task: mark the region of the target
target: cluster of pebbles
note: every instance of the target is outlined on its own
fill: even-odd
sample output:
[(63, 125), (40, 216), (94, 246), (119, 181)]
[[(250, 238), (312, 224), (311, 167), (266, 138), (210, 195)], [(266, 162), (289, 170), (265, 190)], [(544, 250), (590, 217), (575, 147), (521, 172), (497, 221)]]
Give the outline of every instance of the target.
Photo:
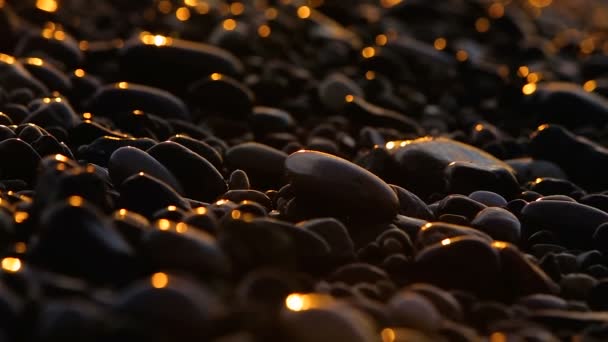
[(0, 341), (200, 341), (233, 342), (276, 341), (317, 342), (492, 341), (608, 341), (608, 148), (608, 8), (590, 1), (512, 0), (253, 1), (187, 0), (0, 0)]

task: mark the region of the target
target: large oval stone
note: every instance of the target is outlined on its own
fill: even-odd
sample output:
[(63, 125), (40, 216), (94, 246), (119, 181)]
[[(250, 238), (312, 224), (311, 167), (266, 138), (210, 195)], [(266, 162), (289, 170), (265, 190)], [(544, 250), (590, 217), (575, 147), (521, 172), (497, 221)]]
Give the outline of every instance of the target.
[(396, 194), (384, 181), (368, 171), (344, 159), (320, 152), (312, 151), (299, 151), (289, 156), (285, 163), (286, 170), (298, 200), (304, 202), (309, 206), (332, 211), (333, 215), (342, 216), (353, 216), (377, 221), (390, 220), (396, 216), (399, 208), (399, 202)]
[(496, 174), (496, 181), (501, 180), (505, 171), (514, 175), (514, 171), (510, 166), (491, 155), (475, 147), (446, 138), (423, 137), (415, 140), (393, 141), (387, 143), (386, 148), (398, 164), (398, 172), (389, 176), (389, 182), (397, 184), (412, 191), (424, 199), (434, 193), (443, 193), (448, 186), (448, 180), (445, 174), (446, 167), (452, 163), (458, 162), (463, 163), (470, 163), (474, 167), (486, 170)]

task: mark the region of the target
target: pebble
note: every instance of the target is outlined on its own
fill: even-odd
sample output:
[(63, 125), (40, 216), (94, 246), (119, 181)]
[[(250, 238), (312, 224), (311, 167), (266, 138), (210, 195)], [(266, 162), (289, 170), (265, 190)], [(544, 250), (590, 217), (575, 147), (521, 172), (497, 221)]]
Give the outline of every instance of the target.
[[(449, 178), (445, 179), (444, 175), (449, 165), (455, 162), (468, 163), (472, 166), (487, 171), (494, 176), (494, 181), (504, 178), (499, 175), (506, 171), (507, 176), (513, 176), (511, 167), (487, 153), (472, 146), (445, 138), (432, 138), (426, 137), (413, 140), (387, 142), (386, 146), (389, 152), (399, 165), (399, 176), (395, 175), (394, 183), (412, 191), (419, 196), (424, 199), (434, 193), (443, 193), (448, 187)], [(458, 182), (466, 184), (465, 179)]]
[(356, 165), (338, 157), (315, 151), (301, 151), (290, 155), (285, 162), (285, 168), (297, 198), (314, 204), (314, 209), (321, 211), (329, 206), (337, 216), (355, 216), (366, 220), (389, 221), (397, 215), (399, 205), (397, 195), (387, 184), (376, 176)]
[(146, 152), (168, 169), (179, 181), (187, 197), (197, 200), (212, 202), (226, 191), (227, 185), (219, 171), (208, 161), (184, 146), (174, 142), (167, 141), (156, 144), (146, 151)]
[(481, 191), (475, 191), (468, 195), (469, 198), (476, 201), (489, 207), (506, 207), (508, 203), (505, 198), (500, 195), (490, 191), (479, 190)]
[(471, 226), (484, 232), (496, 240), (508, 242), (515, 244), (519, 243), (521, 235), (521, 224), (515, 215), (504, 209), (496, 207), (490, 207), (482, 210), (478, 213), (471, 222)]
[(568, 241), (571, 245), (584, 244), (589, 244), (597, 227), (608, 221), (608, 214), (592, 207), (583, 204), (563, 201), (537, 201), (527, 204), (522, 210), (522, 220), (546, 229), (550, 229), (563, 238), (564, 242)]
[(283, 184), (284, 172), (284, 165), (288, 155), (283, 152), (263, 144), (253, 142), (249, 142), (234, 146), (226, 151), (225, 156), (225, 162), (227, 167), (231, 169), (240, 169), (246, 172), (252, 184), (263, 189), (279, 188)]

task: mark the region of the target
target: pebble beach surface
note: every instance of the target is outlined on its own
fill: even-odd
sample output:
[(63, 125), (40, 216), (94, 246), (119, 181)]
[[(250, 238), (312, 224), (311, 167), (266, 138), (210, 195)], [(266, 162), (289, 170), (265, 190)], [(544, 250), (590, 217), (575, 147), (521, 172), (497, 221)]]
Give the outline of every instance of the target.
[(0, 341), (177, 342), (265, 342), (608, 341), (608, 5), (601, 1), (531, 0), (239, 0), (0, 0)]

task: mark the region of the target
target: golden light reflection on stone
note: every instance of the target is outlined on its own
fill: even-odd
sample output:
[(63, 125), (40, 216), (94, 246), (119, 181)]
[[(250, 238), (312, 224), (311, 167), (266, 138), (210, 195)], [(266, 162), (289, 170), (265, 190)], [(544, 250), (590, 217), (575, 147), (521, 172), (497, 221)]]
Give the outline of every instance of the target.
[(244, 12), (245, 8), (245, 6), (240, 2), (235, 2), (231, 4), (230, 5), (230, 13), (233, 15), (240, 15)]
[(27, 251), (27, 247), (26, 243), (22, 242), (17, 242), (14, 249), (16, 253), (21, 254), (25, 253)]
[(120, 82), (116, 84), (117, 88), (122, 89), (128, 89), (129, 86), (127, 82)]
[(369, 46), (362, 49), (361, 54), (364, 58), (370, 58), (375, 56), (376, 52), (376, 51), (373, 47)]
[(456, 58), (459, 62), (463, 62), (467, 60), (468, 58), (468, 54), (467, 52), (463, 50), (460, 50), (456, 52)]
[(345, 97), (345, 101), (348, 103), (349, 103), (353, 102), (355, 98), (354, 96), (349, 94), (350, 95), (346, 95)]
[(381, 333), (382, 342), (394, 342), (396, 338), (396, 335), (394, 330), (389, 328), (386, 328), (382, 330)]
[(587, 80), (583, 85), (583, 89), (587, 92), (593, 92), (597, 87), (597, 82), (594, 80)]
[(181, 7), (177, 9), (175, 14), (176, 18), (180, 21), (186, 21), (190, 19), (191, 15), (190, 10), (186, 7)]
[(159, 230), (164, 231), (168, 231), (171, 227), (171, 223), (169, 220), (165, 219), (160, 219), (157, 224)]
[(52, 12), (50, 13), (57, 11), (58, 7), (58, 4), (56, 0), (37, 0), (35, 6), (39, 9), (46, 12)]
[(273, 20), (277, 18), (278, 14), (278, 12), (276, 8), (270, 7), (271, 8), (267, 8), (264, 13), (267, 20)]
[(222, 25), (223, 29), (227, 31), (231, 31), (235, 30), (237, 26), (237, 22), (233, 19), (227, 19), (223, 21)]
[(24, 211), (16, 211), (14, 215), (14, 219), (16, 223), (21, 223), (28, 219), (29, 217), (29, 213)]
[(478, 32), (483, 33), (489, 31), (490, 27), (490, 21), (487, 19), (489, 18), (481, 17), (475, 21), (475, 27)]
[(0, 53), (0, 62), (3, 62), (7, 64), (14, 64), (15, 62), (15, 58), (11, 56), (4, 54)]
[(311, 15), (311, 11), (310, 7), (306, 6), (300, 6), (297, 10), (297, 16), (301, 19), (306, 19), (310, 17)]
[(448, 238), (447, 239), (443, 239), (441, 242), (441, 245), (446, 246), (450, 244), (451, 244), (452, 241)]
[(68, 202), (71, 206), (78, 207), (82, 206), (84, 202), (84, 200), (82, 197), (78, 196), (71, 196), (68, 198)]
[(500, 18), (505, 15), (504, 14), (504, 8), (503, 4), (499, 2), (494, 2), (488, 9), (488, 14), (491, 18), (496, 19)]
[(375, 72), (370, 70), (365, 73), (365, 78), (368, 80), (374, 80), (376, 76)]
[(519, 77), (523, 78), (527, 77), (530, 71), (528, 67), (526, 66), (521, 66), (518, 68), (518, 72), (517, 72)]
[(222, 79), (222, 74), (218, 73), (212, 73), (210, 76), (211, 80), (217, 81)]
[(34, 58), (28, 58), (26, 59), (26, 63), (31, 65), (42, 66), (44, 63), (42, 59), (33, 57)]
[(199, 207), (195, 209), (196, 214), (201, 215), (205, 215), (209, 212), (208, 211), (206, 207)]
[(257, 31), (259, 36), (263, 38), (267, 38), (271, 33), (271, 29), (268, 25), (264, 24), (259, 26)]
[(1, 264), (3, 270), (11, 273), (15, 273), (19, 271), (21, 269), (22, 265), (21, 260), (17, 258), (11, 257), (7, 257), (3, 259), (2, 260)]
[(304, 310), (305, 305), (303, 296), (302, 296), (298, 294), (291, 294), (285, 299), (285, 304), (288, 309), (292, 311), (299, 311)]
[(380, 34), (375, 37), (375, 41), (376, 45), (381, 46), (383, 46), (387, 44), (388, 42), (388, 36), (384, 34)]
[(526, 83), (522, 88), (522, 93), (525, 95), (530, 95), (534, 93), (536, 91), (537, 87), (535, 83)]
[(151, 277), (151, 284), (154, 288), (159, 289), (165, 288), (168, 286), (169, 282), (169, 278), (167, 274), (162, 272), (156, 272), (158, 273), (154, 273)]
[(447, 45), (447, 41), (445, 38), (441, 37), (440, 37), (436, 39), (435, 40), (433, 44), (435, 49), (440, 51), (445, 49)]

